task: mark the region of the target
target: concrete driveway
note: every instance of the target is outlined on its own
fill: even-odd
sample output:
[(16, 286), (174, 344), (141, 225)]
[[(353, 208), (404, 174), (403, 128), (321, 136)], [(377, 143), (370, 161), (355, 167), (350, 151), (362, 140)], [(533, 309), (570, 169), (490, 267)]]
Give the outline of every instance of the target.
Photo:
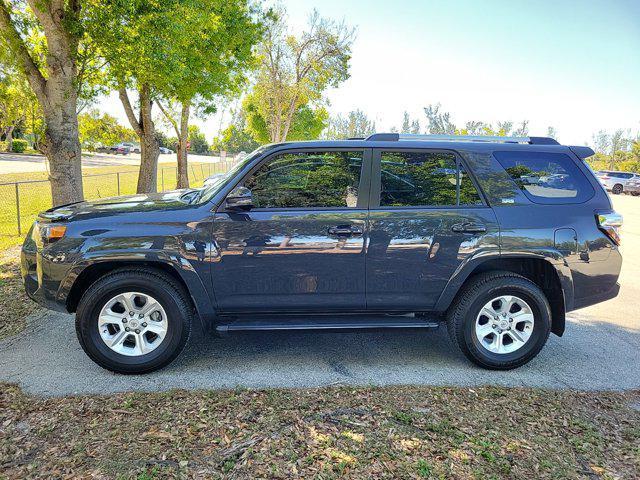
[(112, 374), (98, 367), (84, 355), (76, 340), (72, 316), (48, 312), (32, 318), (26, 333), (0, 343), (0, 380), (18, 383), (29, 392), (47, 395), (62, 395), (76, 393), (105, 393), (118, 391), (248, 387), (314, 387), (338, 383), (353, 385), (386, 385), (409, 384), (432, 385), (494, 385), (602, 390), (640, 389), (640, 280), (640, 198), (614, 197), (616, 209), (626, 216), (623, 238), (625, 259), (621, 279), (622, 291), (615, 300), (570, 314), (566, 333), (561, 339), (552, 335), (540, 355), (526, 366), (507, 372), (493, 372), (482, 370), (470, 364), (450, 345), (445, 330), (326, 333), (313, 332), (236, 334), (223, 339), (206, 338), (193, 341), (179, 359), (166, 369), (146, 376), (123, 376)]

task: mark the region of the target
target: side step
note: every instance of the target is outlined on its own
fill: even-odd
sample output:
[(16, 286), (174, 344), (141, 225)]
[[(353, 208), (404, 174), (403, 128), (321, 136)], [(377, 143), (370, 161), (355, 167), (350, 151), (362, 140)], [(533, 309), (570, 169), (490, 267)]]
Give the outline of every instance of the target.
[(435, 318), (407, 315), (387, 315), (365, 316), (332, 315), (320, 316), (261, 316), (257, 315), (237, 318), (229, 318), (227, 322), (216, 325), (216, 331), (220, 334), (238, 331), (267, 331), (290, 330), (343, 330), (403, 328), (407, 329), (422, 328), (437, 328), (440, 323)]

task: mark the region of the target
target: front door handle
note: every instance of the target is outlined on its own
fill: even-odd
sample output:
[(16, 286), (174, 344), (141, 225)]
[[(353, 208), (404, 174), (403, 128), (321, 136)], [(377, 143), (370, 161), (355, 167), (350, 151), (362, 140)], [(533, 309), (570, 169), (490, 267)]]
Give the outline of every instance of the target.
[(359, 236), (363, 234), (363, 231), (361, 227), (354, 225), (341, 225), (337, 226), (333, 226), (328, 229), (328, 234), (332, 236), (339, 236), (344, 237)]
[(487, 231), (486, 226), (482, 225), (483, 224), (468, 222), (464, 222), (466, 223), (462, 223), (454, 224), (451, 228), (451, 230), (456, 233), (484, 233)]

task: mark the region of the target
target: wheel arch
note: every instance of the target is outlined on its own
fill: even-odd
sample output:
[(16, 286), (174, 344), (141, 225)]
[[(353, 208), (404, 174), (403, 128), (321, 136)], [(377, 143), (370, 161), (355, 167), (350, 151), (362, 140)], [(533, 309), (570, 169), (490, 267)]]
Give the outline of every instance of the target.
[(132, 259), (107, 259), (76, 266), (68, 275), (58, 291), (58, 297), (64, 299), (66, 310), (70, 313), (74, 313), (83, 294), (96, 280), (113, 271), (129, 268), (144, 268), (159, 271), (173, 278), (185, 289), (200, 319), (202, 328), (206, 330), (213, 324), (215, 313), (211, 300), (198, 274), (191, 269), (177, 267), (173, 262), (158, 260), (153, 261)]
[(573, 282), (570, 270), (565, 265), (554, 262), (554, 256), (529, 254), (515, 256), (490, 258), (467, 265), (456, 273), (448, 283), (438, 300), (434, 310), (443, 312), (447, 310), (460, 290), (469, 279), (477, 274), (495, 270), (508, 271), (519, 274), (530, 280), (540, 287), (547, 297), (551, 308), (552, 316), (552, 326), (551, 331), (558, 336), (562, 336), (565, 329), (565, 323), (566, 311), (571, 310), (573, 305)]

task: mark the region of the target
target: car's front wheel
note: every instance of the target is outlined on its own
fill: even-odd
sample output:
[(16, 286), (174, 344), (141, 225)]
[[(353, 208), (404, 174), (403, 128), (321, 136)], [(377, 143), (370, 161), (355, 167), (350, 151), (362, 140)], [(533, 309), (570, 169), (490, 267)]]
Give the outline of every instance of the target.
[(467, 283), (450, 309), (447, 317), (449, 333), (453, 341), (471, 361), (484, 368), (505, 370), (518, 367), (528, 362), (538, 354), (547, 341), (551, 326), (551, 312), (546, 296), (536, 284), (526, 278), (511, 272), (488, 272), (476, 276)]
[(621, 184), (615, 184), (612, 189), (612, 193), (618, 195), (616, 194), (621, 194), (623, 191), (623, 185)]
[(102, 367), (117, 373), (130, 374), (147, 373), (161, 368), (172, 362), (183, 349), (190, 335), (193, 308), (183, 287), (171, 277), (161, 272), (147, 269), (127, 269), (113, 272), (102, 277), (89, 287), (80, 300), (76, 316), (76, 332), (81, 345), (89, 357)]

